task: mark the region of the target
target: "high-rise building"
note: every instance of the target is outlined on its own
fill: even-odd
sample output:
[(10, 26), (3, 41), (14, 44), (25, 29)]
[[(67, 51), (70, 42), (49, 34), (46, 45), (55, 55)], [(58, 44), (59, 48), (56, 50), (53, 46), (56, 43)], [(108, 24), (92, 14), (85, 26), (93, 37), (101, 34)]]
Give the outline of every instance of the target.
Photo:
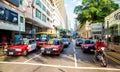
[(53, 25), (56, 26), (60, 27), (61, 26), (64, 24), (64, 20), (58, 8), (55, 4), (53, 0), (0, 0), (0, 39), (4, 36), (9, 37), (11, 39), (15, 39), (15, 36), (20, 35), (27, 35), (25, 34), (33, 35), (37, 32), (46, 31), (50, 31), (51, 33), (53, 29)]
[(56, 5), (57, 5), (57, 7), (59, 10), (64, 20), (64, 23), (63, 28), (67, 28), (67, 16), (64, 3), (64, 0), (54, 0)]

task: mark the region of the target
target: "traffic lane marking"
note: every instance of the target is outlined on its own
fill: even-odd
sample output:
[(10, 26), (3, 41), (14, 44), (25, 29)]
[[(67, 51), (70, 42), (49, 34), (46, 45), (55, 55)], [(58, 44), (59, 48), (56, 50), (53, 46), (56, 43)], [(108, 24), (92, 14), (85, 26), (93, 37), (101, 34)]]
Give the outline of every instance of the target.
[(17, 62), (0, 62), (2, 64), (13, 64), (24, 65), (28, 65), (39, 66), (50, 67), (61, 68), (65, 68), (76, 69), (80, 69), (87, 70), (85, 69), (90, 70), (107, 70), (120, 71), (120, 69), (114, 68), (110, 68), (96, 67), (79, 67), (71, 66), (67, 66), (55, 65), (45, 64), (31, 63)]
[[(74, 61), (75, 67), (77, 67), (77, 63), (76, 54), (75, 46), (76, 48), (75, 44), (72, 43), (71, 46), (72, 44), (71, 48), (72, 47), (74, 55)], [(72, 40), (72, 42), (73, 42), (73, 41)], [(74, 41), (74, 43), (75, 43), (75, 42)]]
[(61, 54), (60, 56), (47, 56), (49, 55), (35, 57), (35, 58), (29, 61), (31, 63), (39, 63), (46, 64), (59, 65), (72, 66), (74, 66), (74, 58), (70, 56)]
[(36, 55), (33, 57), (23, 62), (25, 63), (41, 55), (41, 53), (37, 55)]

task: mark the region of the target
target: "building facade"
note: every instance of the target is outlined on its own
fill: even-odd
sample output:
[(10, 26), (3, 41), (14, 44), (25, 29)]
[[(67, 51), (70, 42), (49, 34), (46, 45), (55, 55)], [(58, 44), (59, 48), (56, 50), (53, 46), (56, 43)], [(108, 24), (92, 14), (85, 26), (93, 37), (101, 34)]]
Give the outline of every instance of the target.
[(31, 35), (31, 37), (35, 34), (37, 33), (35, 32), (47, 31), (56, 33), (54, 28), (53, 25), (56, 26), (60, 27), (60, 26), (64, 24), (64, 20), (61, 15), (58, 9), (53, 0), (1, 0), (0, 3), (0, 38), (2, 41), (2, 37), (5, 36), (7, 37), (5, 38), (11, 37), (8, 39), (16, 39), (16, 36), (20, 35), (25, 36), (26, 34)]
[(102, 40), (102, 32), (103, 34), (102, 29), (102, 23), (92, 23), (91, 26), (91, 34), (93, 39), (97, 39), (101, 38)]
[(108, 44), (109, 48), (120, 53), (120, 9), (119, 9), (115, 11), (106, 17), (105, 18), (105, 24), (104, 22), (105, 26), (106, 32), (105, 35), (107, 40), (108, 38)]
[(79, 29), (81, 30), (77, 33), (79, 33), (81, 37), (86, 39), (91, 38), (92, 34), (91, 36), (91, 27), (90, 23), (92, 22), (86, 21), (85, 25), (81, 26), (83, 27)]
[(23, 9), (19, 6), (21, 6), (21, 0), (16, 1), (10, 0), (1, 0), (0, 3), (0, 42), (1, 44), (3, 40), (8, 42), (9, 43), (11, 39), (13, 39), (14, 38), (16, 33), (19, 34), (21, 33), (19, 32), (25, 32), (25, 18), (23, 13), (24, 13)]
[(55, 4), (60, 12), (61, 15), (63, 19), (64, 23), (63, 25), (62, 23), (62, 27), (66, 29), (67, 27), (67, 16), (64, 3), (64, 0), (54, 0)]

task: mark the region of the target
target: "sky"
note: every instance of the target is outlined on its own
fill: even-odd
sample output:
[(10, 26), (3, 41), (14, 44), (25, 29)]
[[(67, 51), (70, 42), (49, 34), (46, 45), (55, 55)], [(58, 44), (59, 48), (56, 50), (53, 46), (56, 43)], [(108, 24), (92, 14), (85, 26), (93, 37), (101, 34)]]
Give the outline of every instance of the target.
[(74, 20), (76, 16), (73, 12), (75, 7), (75, 6), (80, 5), (81, 5), (82, 0), (65, 0), (65, 5), (66, 11), (68, 18), (68, 23), (70, 27), (71, 25), (72, 30), (74, 27)]
[[(76, 15), (73, 13), (75, 6), (80, 5), (81, 5), (82, 0), (65, 0), (65, 6), (68, 19), (68, 23), (70, 27), (71, 26), (72, 29), (74, 29), (74, 25), (75, 23), (74, 22)], [(120, 4), (120, 0), (115, 0), (116, 3)]]

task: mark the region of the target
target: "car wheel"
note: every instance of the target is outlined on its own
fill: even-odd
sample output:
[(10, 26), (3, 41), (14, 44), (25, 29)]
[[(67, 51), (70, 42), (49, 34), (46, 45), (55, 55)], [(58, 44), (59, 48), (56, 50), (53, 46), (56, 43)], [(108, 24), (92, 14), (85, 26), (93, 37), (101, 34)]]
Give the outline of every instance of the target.
[(55, 55), (58, 56), (60, 56), (60, 54)]
[(83, 49), (83, 53), (86, 53), (86, 50)]
[(23, 55), (26, 56), (27, 54), (27, 50), (24, 50)]

